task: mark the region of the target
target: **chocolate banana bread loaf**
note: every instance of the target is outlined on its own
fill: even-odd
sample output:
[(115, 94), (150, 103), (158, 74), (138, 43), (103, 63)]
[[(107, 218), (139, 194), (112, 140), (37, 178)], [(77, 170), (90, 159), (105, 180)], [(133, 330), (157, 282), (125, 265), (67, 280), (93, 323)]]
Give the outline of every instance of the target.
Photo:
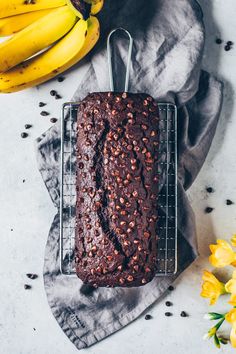
[(155, 274), (157, 259), (157, 208), (158, 186), (158, 107), (153, 98), (145, 94), (115, 93), (91, 93), (82, 102), (78, 111), (77, 156), (77, 193), (76, 216), (76, 271), (79, 278), (85, 283), (98, 287), (121, 287), (141, 286), (152, 280)]

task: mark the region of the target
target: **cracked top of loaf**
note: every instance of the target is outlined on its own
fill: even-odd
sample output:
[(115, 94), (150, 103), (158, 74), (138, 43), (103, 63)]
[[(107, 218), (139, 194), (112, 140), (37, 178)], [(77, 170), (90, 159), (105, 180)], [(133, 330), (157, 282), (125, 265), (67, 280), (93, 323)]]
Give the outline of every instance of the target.
[(159, 119), (158, 106), (151, 96), (143, 94), (119, 93), (108, 92), (89, 94), (81, 103), (78, 111), (77, 124), (77, 193), (76, 216), (76, 269), (78, 277), (85, 283), (95, 286), (105, 286), (110, 287), (121, 286), (126, 287), (143, 285), (152, 280), (155, 274), (157, 259), (157, 208), (158, 186), (158, 123)]

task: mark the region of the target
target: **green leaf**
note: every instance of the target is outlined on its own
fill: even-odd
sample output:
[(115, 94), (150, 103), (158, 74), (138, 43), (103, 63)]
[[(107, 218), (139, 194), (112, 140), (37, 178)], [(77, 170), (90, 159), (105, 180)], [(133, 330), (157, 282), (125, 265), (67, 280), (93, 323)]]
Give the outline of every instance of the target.
[(208, 314), (208, 318), (211, 320), (216, 320), (221, 319), (225, 316), (224, 315), (217, 313), (211, 312), (209, 313)]
[(214, 336), (214, 342), (216, 347), (219, 348), (220, 348), (220, 342), (218, 337), (216, 333)]
[(228, 344), (229, 340), (225, 338), (219, 337), (218, 336), (218, 340), (219, 340), (221, 344), (225, 345)]
[(225, 320), (225, 316), (215, 325), (216, 331), (221, 327), (221, 326)]

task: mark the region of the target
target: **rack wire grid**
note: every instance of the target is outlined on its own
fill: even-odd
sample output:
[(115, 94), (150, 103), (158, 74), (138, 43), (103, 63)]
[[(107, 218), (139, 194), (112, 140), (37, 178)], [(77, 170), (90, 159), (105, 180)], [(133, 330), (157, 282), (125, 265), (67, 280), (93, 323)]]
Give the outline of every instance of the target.
[[(156, 276), (163, 276), (172, 275), (177, 272), (177, 203), (177, 109), (175, 105), (168, 103), (159, 103), (159, 110), (160, 119), (159, 128), (159, 139), (160, 137), (159, 152), (160, 160), (158, 169), (159, 179), (159, 184), (158, 223), (157, 227), (158, 241), (158, 250), (157, 269)], [(74, 103), (70, 102), (63, 105), (61, 127), (61, 183), (60, 190), (61, 194), (60, 203), (60, 265), (61, 273), (65, 275), (75, 275), (75, 230), (76, 222), (75, 218), (76, 194), (76, 138), (77, 112), (79, 108), (79, 103)]]

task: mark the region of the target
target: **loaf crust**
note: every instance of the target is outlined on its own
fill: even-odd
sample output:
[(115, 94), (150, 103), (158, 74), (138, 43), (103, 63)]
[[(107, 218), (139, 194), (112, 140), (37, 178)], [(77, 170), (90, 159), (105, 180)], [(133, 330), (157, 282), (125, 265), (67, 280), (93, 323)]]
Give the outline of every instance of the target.
[(81, 103), (78, 111), (77, 132), (77, 174), (76, 237), (75, 243), (76, 251), (76, 271), (79, 278), (85, 283), (98, 287), (129, 287), (144, 285), (153, 279), (156, 270), (157, 260), (157, 209), (158, 187), (158, 125), (159, 119), (158, 106), (152, 97), (145, 94), (107, 93), (90, 93)]

